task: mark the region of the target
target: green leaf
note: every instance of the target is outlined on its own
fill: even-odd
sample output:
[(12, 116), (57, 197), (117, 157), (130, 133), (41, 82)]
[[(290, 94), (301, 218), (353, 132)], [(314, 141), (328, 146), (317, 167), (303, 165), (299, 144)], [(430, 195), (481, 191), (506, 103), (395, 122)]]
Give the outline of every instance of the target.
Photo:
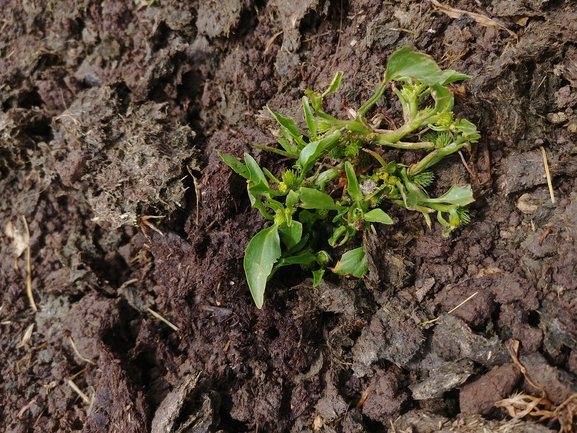
[(300, 201), (300, 197), (299, 194), (292, 190), (290, 190), (287, 195), (286, 198), (286, 208), (290, 208), (294, 206)]
[(299, 146), (293, 142), (296, 141), (292, 138), (290, 134), (286, 128), (281, 128), (279, 132), (279, 136), (278, 141), (285, 151), (290, 154), (292, 158), (296, 159), (298, 156)]
[(312, 168), (322, 152), (322, 148), (320, 148), (320, 141), (315, 141), (308, 144), (301, 150), (298, 161), (303, 173), (307, 173)]
[(440, 84), (436, 84), (431, 86), (432, 91), (431, 95), (435, 101), (434, 114), (449, 112), (453, 109), (454, 102), (454, 98), (452, 92), (447, 89)]
[(325, 269), (318, 269), (320, 270), (312, 271), (313, 277), (313, 287), (315, 287), (319, 285), (322, 280), (323, 277), (325, 272)]
[(311, 135), (316, 141), (317, 133), (317, 122), (310, 107), (309, 100), (307, 96), (303, 96), (302, 99), (304, 112), (305, 116), (305, 120), (308, 128), (311, 133)]
[(438, 83), (442, 83), (444, 79), (443, 71), (438, 67), (436, 63), (431, 57), (421, 53), (417, 53), (412, 51), (411, 47), (405, 47), (393, 53), (389, 59), (385, 75), (385, 81), (397, 80), (409, 77), (417, 80), (422, 83), (431, 86)]
[(298, 221), (293, 220), (290, 226), (285, 223), (279, 226), (279, 231), (283, 242), (287, 249), (291, 249), (301, 241), (303, 229), (302, 224)]
[(343, 72), (342, 71), (338, 71), (335, 75), (328, 89), (320, 96), (324, 97), (331, 93), (337, 92), (340, 87), (341, 82), (343, 74)]
[[(328, 240), (329, 245), (333, 247), (342, 245), (343, 244), (347, 241), (349, 237), (347, 233), (347, 227), (343, 225), (342, 225), (335, 228), (332, 235)], [(340, 238), (344, 235), (343, 239)]]
[(305, 252), (292, 256), (280, 259), (275, 267), (278, 268), (282, 266), (297, 265), (309, 265), (316, 262), (317, 260), (315, 255), (309, 252)]
[(436, 199), (429, 199), (425, 202), (434, 203), (448, 203), (460, 206), (464, 206), (474, 201), (473, 196), (472, 190), (470, 185), (468, 185), (464, 188), (460, 187), (457, 185), (453, 185), (446, 193)]
[(277, 224), (262, 230), (254, 236), (247, 246), (244, 259), (244, 269), (248, 284), (254, 301), (258, 309), (262, 308), (267, 280), (271, 274), (274, 265), (281, 255), (281, 248)]
[(367, 259), (363, 247), (360, 247), (344, 253), (340, 260), (332, 270), (335, 274), (343, 276), (352, 276), (360, 278), (368, 271)]
[(305, 143), (299, 130), (295, 123), (292, 119), (282, 116), (281, 114), (274, 111), (267, 105), (268, 110), (275, 118), (279, 124), (285, 128), (288, 132), (300, 145), (304, 145)]
[(341, 131), (336, 131), (325, 137), (319, 141), (312, 142), (306, 145), (301, 151), (298, 161), (303, 173), (310, 171), (320, 156), (338, 142), (342, 135)]
[(306, 95), (310, 98), (312, 107), (317, 113), (323, 110), (321, 108), (323, 98), (321, 95), (311, 90), (305, 90), (305, 95)]
[(364, 214), (365, 221), (370, 222), (377, 222), (383, 224), (389, 224), (387, 225), (393, 224), (393, 221), (390, 216), (386, 214), (383, 210), (379, 208), (376, 208)]
[(475, 125), (469, 121), (465, 119), (460, 119), (456, 121), (457, 131), (461, 133), (465, 136), (472, 142), (476, 142), (481, 137)]
[(302, 187), (299, 189), (300, 197), (302, 203), (301, 207), (304, 209), (320, 209), (337, 210), (341, 208), (340, 206), (335, 203), (331, 196), (325, 193), (312, 188)]
[(263, 172), (258, 164), (250, 154), (246, 153), (244, 154), (246, 166), (248, 171), (248, 179), (255, 184), (264, 183), (268, 185), (268, 182)]
[(299, 212), (298, 217), (299, 221), (310, 226), (316, 222), (318, 218), (316, 214), (307, 210), (303, 210)]
[(336, 168), (330, 168), (311, 178), (310, 179), (315, 187), (320, 190), (324, 190), (327, 183), (333, 180), (338, 176), (339, 172)]
[(274, 183), (280, 184), (280, 180), (275, 177), (269, 170), (263, 167), (263, 169), (262, 169), (265, 174), (269, 179), (272, 182), (276, 182)]
[(447, 70), (443, 71), (443, 81), (440, 83), (444, 86), (445, 86), (454, 82), (459, 81), (468, 80), (472, 78), (471, 76), (451, 70)]
[(421, 187), (415, 183), (408, 179), (405, 169), (401, 174), (405, 189), (407, 207), (413, 208), (419, 204), (427, 201), (428, 197)]
[(247, 179), (249, 178), (248, 170), (245, 164), (237, 160), (237, 158), (231, 155), (227, 154), (217, 151), (217, 152), (220, 157), (233, 171)]
[(348, 195), (356, 201), (360, 201), (363, 199), (363, 195), (361, 191), (359, 186), (357, 177), (354, 168), (350, 162), (346, 160), (345, 165), (345, 170), (347, 178), (348, 185), (347, 186), (347, 191)]

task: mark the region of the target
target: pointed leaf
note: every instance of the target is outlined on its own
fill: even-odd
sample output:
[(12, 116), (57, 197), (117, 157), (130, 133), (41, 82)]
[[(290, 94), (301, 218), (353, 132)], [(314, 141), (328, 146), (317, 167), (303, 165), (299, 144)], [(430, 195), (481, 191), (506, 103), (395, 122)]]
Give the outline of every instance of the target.
[(329, 87), (322, 95), (322, 97), (324, 97), (331, 93), (337, 92), (340, 87), (341, 82), (343, 74), (343, 72), (342, 71), (338, 71), (335, 75)]
[(453, 70), (446, 70), (444, 71), (443, 72), (443, 81), (440, 83), (444, 86), (454, 82), (459, 81), (468, 80), (472, 78), (472, 77), (466, 74), (460, 73)]
[(255, 184), (264, 183), (268, 185), (268, 182), (262, 170), (254, 158), (250, 154), (246, 153), (244, 154), (246, 166), (248, 171), (248, 179)]
[(319, 285), (322, 280), (323, 277), (325, 272), (325, 269), (318, 269), (320, 270), (312, 271), (313, 277), (313, 287), (315, 287)]
[(301, 241), (303, 229), (302, 224), (298, 221), (293, 220), (290, 226), (285, 223), (280, 226), (279, 231), (283, 242), (287, 249), (291, 249)]
[(285, 128), (288, 132), (299, 144), (304, 145), (304, 140), (303, 142), (302, 136), (298, 128), (293, 120), (289, 118), (282, 116), (281, 114), (274, 111), (267, 105), (268, 110), (275, 118), (279, 124)]
[(255, 235), (249, 243), (246, 250), (244, 260), (244, 268), (250, 290), (255, 303), (258, 308), (262, 307), (264, 300), (264, 294), (267, 281), (272, 271), (274, 265), (281, 255), (280, 239), (277, 225), (272, 225), (271, 227), (264, 229)]
[(385, 213), (382, 209), (378, 208), (376, 208), (364, 214), (365, 221), (370, 222), (377, 222), (383, 224), (393, 224), (393, 221), (389, 215)]
[(319, 94), (311, 90), (305, 90), (305, 95), (306, 95), (310, 98), (312, 107), (315, 111), (316, 112), (322, 111), (321, 108), (323, 97)]
[(346, 160), (345, 165), (345, 170), (348, 184), (346, 189), (348, 194), (353, 200), (358, 201), (362, 200), (363, 196), (359, 186), (357, 177), (354, 168), (350, 162)]
[(225, 154), (219, 151), (216, 151), (221, 158), (233, 171), (247, 179), (249, 178), (248, 170), (245, 164), (237, 160), (233, 155)]
[(325, 151), (329, 150), (338, 142), (342, 135), (341, 131), (336, 131), (318, 141), (308, 143), (302, 150), (299, 156), (298, 162), (304, 174), (311, 170), (317, 160)]
[(305, 121), (313, 139), (316, 139), (317, 135), (317, 122), (313, 114), (312, 110), (310, 106), (308, 96), (303, 96), (302, 98), (304, 114), (305, 114)]

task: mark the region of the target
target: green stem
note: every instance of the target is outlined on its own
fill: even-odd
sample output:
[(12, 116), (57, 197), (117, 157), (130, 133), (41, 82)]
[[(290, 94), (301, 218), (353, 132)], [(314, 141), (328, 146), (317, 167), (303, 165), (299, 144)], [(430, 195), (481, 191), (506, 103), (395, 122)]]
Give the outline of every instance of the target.
[(413, 176), (431, 167), (437, 163), (445, 157), (450, 155), (460, 150), (466, 145), (466, 141), (461, 143), (457, 142), (452, 143), (445, 147), (441, 149), (437, 149), (433, 151), (427, 155), (420, 161), (416, 164), (410, 166), (408, 171), (411, 176)]
[(376, 92), (366, 103), (362, 105), (358, 111), (358, 115), (362, 117), (364, 117), (365, 114), (367, 110), (371, 107), (380, 99), (384, 92), (386, 85), (387, 84), (385, 80), (383, 80), (380, 85)]
[(400, 142), (402, 141), (394, 142), (390, 142), (378, 137), (372, 140), (373, 143), (389, 147), (406, 150), (412, 150), (425, 149), (429, 150), (434, 148), (434, 143), (430, 142)]

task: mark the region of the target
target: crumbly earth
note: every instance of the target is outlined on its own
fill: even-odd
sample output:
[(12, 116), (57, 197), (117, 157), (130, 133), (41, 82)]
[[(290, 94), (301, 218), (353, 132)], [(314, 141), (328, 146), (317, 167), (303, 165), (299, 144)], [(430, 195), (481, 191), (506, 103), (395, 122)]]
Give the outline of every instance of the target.
[[(575, 428), (577, 377), (577, 10), (566, 1), (451, 0), (445, 6), (483, 15), (487, 20), (452, 10), (452, 17), (429, 1), (227, 0), (220, 2), (165, 0), (137, 3), (131, 0), (2, 1), (0, 5), (0, 326), (0, 422), (9, 433), (32, 432), (421, 432), (544, 432)], [(342, 89), (327, 99), (326, 110), (340, 117), (366, 100), (376, 88), (390, 53), (406, 45), (431, 55), (442, 67), (468, 73), (473, 80), (455, 87), (457, 113), (476, 123), (484, 136), (468, 160), (471, 176), (457, 155), (435, 168), (437, 193), (454, 183), (472, 185), (476, 200), (471, 207), (471, 223), (444, 239), (436, 222), (430, 231), (421, 217), (394, 206), (390, 211), (397, 224), (378, 228), (367, 236), (371, 272), (364, 280), (331, 278), (315, 288), (300, 269), (286, 269), (270, 281), (263, 309), (255, 309), (241, 267), (246, 244), (266, 223), (250, 205), (244, 182), (219, 159), (217, 149), (240, 157), (246, 151), (273, 171), (283, 162), (250, 144), (275, 144), (274, 122), (261, 111), (266, 104), (286, 115), (303, 118), (298, 108), (304, 89), (324, 90), (337, 70), (345, 71)], [(526, 409), (521, 395), (495, 407), (495, 402), (519, 394), (539, 398), (544, 393), (558, 410), (540, 424), (536, 418), (511, 419), (509, 411)], [(389, 89), (374, 112), (399, 120), (399, 110)], [(551, 200), (544, 169), (543, 152), (549, 164), (555, 201)]]

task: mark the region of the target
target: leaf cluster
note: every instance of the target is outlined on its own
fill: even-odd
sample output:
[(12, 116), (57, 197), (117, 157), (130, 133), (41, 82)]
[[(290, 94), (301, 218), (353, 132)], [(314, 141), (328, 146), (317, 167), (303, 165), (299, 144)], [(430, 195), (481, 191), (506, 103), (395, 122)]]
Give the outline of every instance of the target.
[[(443, 72), (429, 56), (404, 48), (390, 56), (384, 78), (373, 96), (346, 120), (337, 119), (323, 110), (323, 99), (340, 88), (343, 73), (338, 71), (329, 87), (322, 93), (307, 90), (301, 101), (308, 132), (303, 135), (294, 121), (267, 107), (280, 126), (278, 142), (280, 147), (255, 146), (295, 160), (292, 167), (284, 171), (280, 179), (258, 164), (251, 155), (245, 153), (243, 163), (230, 155), (219, 153), (224, 162), (245, 179), (251, 205), (273, 224), (258, 233), (248, 244), (244, 260), (245, 273), (255, 304), (261, 308), (267, 282), (281, 266), (299, 265), (312, 271), (315, 285), (320, 282), (327, 267), (338, 275), (361, 277), (368, 271), (366, 256), (362, 247), (346, 251), (333, 267), (331, 254), (319, 248), (343, 246), (360, 231), (366, 230), (371, 223), (393, 224), (393, 220), (382, 208), (393, 203), (410, 210), (421, 212), (431, 227), (431, 215), (436, 213), (438, 221), (445, 227), (444, 235), (448, 236), (453, 229), (469, 222), (466, 206), (473, 201), (471, 188), (454, 185), (441, 197), (431, 198), (425, 189), (434, 181), (434, 175), (429, 169), (444, 158), (464, 148), (469, 149), (480, 137), (474, 125), (465, 119), (455, 119), (452, 111), (455, 98), (446, 85), (471, 77), (449, 70)], [(388, 83), (393, 83), (393, 89), (403, 108), (403, 125), (393, 130), (385, 130), (366, 119), (366, 113), (382, 96)], [(394, 161), (385, 161), (379, 150), (385, 147), (410, 150), (426, 150), (426, 155), (416, 164), (405, 166)], [(320, 240), (320, 223), (330, 226), (331, 236)], [(420, 140), (415, 140), (417, 133), (429, 129), (429, 133)]]

